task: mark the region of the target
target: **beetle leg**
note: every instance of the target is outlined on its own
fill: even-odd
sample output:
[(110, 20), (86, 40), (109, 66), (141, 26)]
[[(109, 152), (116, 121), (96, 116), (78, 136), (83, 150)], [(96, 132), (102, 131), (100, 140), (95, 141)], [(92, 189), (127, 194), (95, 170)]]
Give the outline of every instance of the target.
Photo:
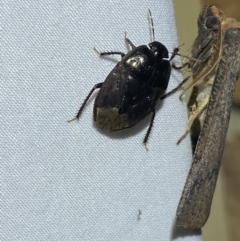
[(128, 44), (133, 48), (131, 49), (135, 49), (137, 47), (129, 40), (131, 39), (125, 38), (125, 40), (127, 43)]
[(161, 96), (160, 98), (161, 100), (164, 99), (169, 96), (173, 94), (183, 86), (187, 81), (190, 77), (189, 75), (188, 77), (187, 77), (176, 87), (167, 93)]
[(175, 48), (174, 49), (174, 50), (169, 60), (170, 63), (172, 59), (177, 55), (178, 55), (179, 49), (179, 47)]
[(152, 114), (151, 120), (146, 134), (144, 138), (143, 143), (145, 146), (148, 152), (148, 149), (146, 145), (151, 131), (153, 124), (155, 116), (155, 109), (153, 109)]
[(81, 113), (84, 107), (92, 94), (95, 90), (102, 87), (103, 82), (101, 83), (99, 83), (95, 85), (94, 86), (87, 96), (80, 108), (75, 117), (67, 121), (70, 122), (71, 122), (77, 119), (79, 119)]
[(118, 51), (103, 52), (101, 52), (96, 48), (94, 46), (94, 50), (100, 57), (108, 55), (121, 55), (122, 59), (125, 55), (125, 53)]
[(124, 36), (126, 43), (130, 45), (132, 49), (135, 49), (136, 47), (129, 38), (126, 37), (126, 32), (124, 32)]

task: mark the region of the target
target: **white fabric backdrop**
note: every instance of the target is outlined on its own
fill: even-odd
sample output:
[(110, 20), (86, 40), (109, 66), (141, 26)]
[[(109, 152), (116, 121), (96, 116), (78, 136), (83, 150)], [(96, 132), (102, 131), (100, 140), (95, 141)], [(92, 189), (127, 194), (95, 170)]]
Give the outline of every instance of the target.
[[(125, 30), (135, 45), (147, 44), (151, 41), (147, 13), (149, 7), (152, 11), (155, 25), (156, 39), (165, 44), (169, 51), (178, 46), (172, 2), (167, 0), (130, 1), (105, 1), (51, 0), (25, 1), (3, 0), (2, 9), (2, 96), (2, 131), (2, 229), (1, 240), (130, 240), (201, 240), (201, 233), (180, 229), (174, 229), (174, 219), (177, 206), (191, 162), (190, 138), (186, 138), (178, 147), (175, 143), (183, 133), (187, 122), (186, 105), (178, 100), (179, 93), (159, 104), (148, 145), (148, 153), (141, 143), (148, 127), (150, 116), (133, 128), (125, 131), (108, 134), (96, 128), (92, 121), (92, 111), (95, 93), (89, 102), (79, 121), (69, 124), (65, 121), (74, 116), (80, 105), (94, 84), (104, 80), (116, 62), (98, 57), (93, 50), (94, 45), (101, 50), (127, 51), (123, 34)], [(182, 76), (173, 70), (168, 89), (169, 91), (182, 80)], [(142, 211), (141, 218), (137, 221), (138, 209)]]

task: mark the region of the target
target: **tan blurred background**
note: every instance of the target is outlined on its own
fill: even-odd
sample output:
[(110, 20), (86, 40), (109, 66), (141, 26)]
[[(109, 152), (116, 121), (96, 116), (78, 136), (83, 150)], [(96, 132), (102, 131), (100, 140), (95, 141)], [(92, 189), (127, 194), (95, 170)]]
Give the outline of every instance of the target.
[[(210, 216), (206, 224), (203, 228), (203, 237), (204, 241), (240, 241), (240, 80), (238, 80), (235, 95), (231, 116), (227, 139), (223, 157), (223, 161), (214, 195), (211, 212)], [(201, 9), (204, 4), (214, 4), (225, 12), (228, 17), (232, 17), (236, 19), (240, 22), (240, 0), (216, 0), (212, 1), (206, 0), (173, 0), (175, 11), (176, 21), (179, 39), (179, 44), (185, 44), (181, 49), (181, 53), (185, 54), (191, 46), (197, 34), (197, 19)]]

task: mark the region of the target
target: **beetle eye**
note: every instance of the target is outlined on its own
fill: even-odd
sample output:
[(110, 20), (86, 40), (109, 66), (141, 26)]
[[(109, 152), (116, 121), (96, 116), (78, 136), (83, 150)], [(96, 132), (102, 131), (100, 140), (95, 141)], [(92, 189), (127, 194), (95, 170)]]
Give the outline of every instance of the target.
[(154, 55), (154, 56), (158, 57), (162, 59), (163, 58), (168, 58), (168, 51), (166, 47), (162, 44), (159, 42), (155, 41), (151, 43), (149, 43), (149, 46), (152, 51)]

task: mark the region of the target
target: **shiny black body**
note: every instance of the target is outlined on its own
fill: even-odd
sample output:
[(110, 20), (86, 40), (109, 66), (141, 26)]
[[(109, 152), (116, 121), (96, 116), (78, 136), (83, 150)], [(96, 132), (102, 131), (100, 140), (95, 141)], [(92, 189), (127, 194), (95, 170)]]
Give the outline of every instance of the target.
[[(153, 51), (145, 45), (143, 45), (133, 49), (123, 57), (123, 58), (110, 73), (103, 84), (95, 100), (94, 109), (94, 119), (101, 128), (114, 131), (126, 128), (133, 126), (146, 117), (149, 113), (154, 111), (157, 102), (167, 88), (170, 76), (171, 68), (169, 61), (158, 56), (156, 57)], [(106, 117), (109, 123), (105, 123), (104, 117), (99, 120), (100, 113), (98, 108), (110, 109), (115, 108), (119, 115), (119, 118), (115, 117), (110, 126), (109, 120), (111, 124), (111, 118)], [(121, 121), (121, 123), (117, 123), (117, 119)], [(163, 47), (159, 42), (157, 45)], [(162, 50), (166, 51), (165, 46)], [(126, 118), (120, 118), (122, 117), (126, 115)]]
[(148, 130), (144, 139), (143, 143), (146, 144), (153, 122), (155, 115), (155, 107), (157, 102), (164, 93), (167, 88), (171, 71), (170, 61), (176, 54), (178, 50), (177, 48), (168, 61), (168, 51), (164, 45), (156, 41), (149, 43), (149, 47), (145, 45), (135, 47), (131, 41), (126, 37), (126, 42), (131, 46), (132, 50), (125, 54), (121, 52), (105, 52), (99, 53), (100, 56), (111, 55), (121, 55), (122, 59), (109, 74), (104, 82), (96, 84), (92, 89), (81, 106), (76, 116), (72, 119), (70, 121), (78, 119), (85, 105), (95, 89), (100, 88), (94, 104), (94, 120), (100, 129), (111, 131), (116, 131), (132, 127), (146, 117), (150, 113), (152, 112), (152, 118)]

